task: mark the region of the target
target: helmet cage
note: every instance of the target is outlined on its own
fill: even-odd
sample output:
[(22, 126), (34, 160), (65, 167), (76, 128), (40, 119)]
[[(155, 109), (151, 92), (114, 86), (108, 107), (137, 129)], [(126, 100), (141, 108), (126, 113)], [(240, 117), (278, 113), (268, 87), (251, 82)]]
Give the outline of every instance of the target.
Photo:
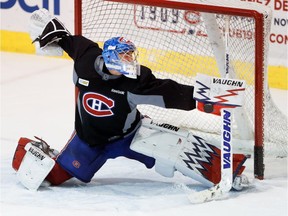
[(130, 78), (137, 78), (137, 75), (140, 75), (140, 66), (137, 60), (138, 56), (138, 52), (135, 46), (132, 42), (126, 40), (120, 37), (116, 37), (118, 38), (113, 38), (105, 42), (102, 55), (106, 66), (109, 70), (115, 70), (120, 73)]

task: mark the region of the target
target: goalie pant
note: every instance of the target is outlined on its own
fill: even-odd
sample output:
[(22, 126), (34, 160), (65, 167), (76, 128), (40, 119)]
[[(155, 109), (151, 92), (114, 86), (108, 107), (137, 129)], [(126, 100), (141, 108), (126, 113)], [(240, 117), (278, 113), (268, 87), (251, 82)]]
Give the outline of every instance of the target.
[[(207, 143), (201, 138), (194, 136), (196, 142), (183, 142), (183, 145), (176, 144), (179, 146), (187, 146), (178, 152), (171, 149), (174, 142), (166, 143), (166, 148), (160, 141), (157, 148), (160, 154), (153, 152), (156, 161), (155, 170), (162, 175), (168, 177), (172, 177), (175, 170), (179, 171), (185, 175), (190, 177), (208, 186), (218, 183), (221, 179), (220, 164), (220, 158), (219, 149)], [(123, 142), (108, 146), (110, 153), (104, 157), (103, 152), (96, 157), (96, 160), (94, 154), (94, 161), (87, 161), (88, 157), (85, 157), (81, 159), (72, 157), (71, 155), (75, 155), (75, 151), (79, 152), (79, 150), (76, 146), (80, 145), (83, 146), (83, 144), (77, 135), (73, 132), (72, 140), (71, 138), (58, 158), (54, 158), (56, 161), (55, 165), (46, 178), (52, 185), (59, 185), (71, 178), (74, 177), (86, 183), (90, 181), (94, 174), (98, 171), (108, 158), (115, 158), (119, 156), (123, 156), (140, 161), (145, 164), (147, 168), (153, 168), (155, 161), (151, 154), (146, 151), (152, 152), (154, 149), (149, 147), (149, 143), (145, 146), (146, 150), (145, 151), (135, 147), (139, 144), (138, 133), (136, 135), (131, 148), (137, 150), (139, 153), (130, 150), (129, 146), (134, 134), (127, 138), (129, 145), (125, 145)], [(17, 171), (26, 153), (24, 146), (33, 141), (27, 138), (20, 138), (15, 153), (12, 164), (12, 167)], [(242, 166), (246, 159), (245, 155), (239, 154), (233, 154), (233, 164), (234, 176), (240, 175), (246, 167)], [(171, 139), (173, 137), (179, 139), (177, 136), (162, 132), (161, 140)], [(202, 153), (195, 154), (195, 148), (200, 150), (200, 146), (202, 146)], [(87, 149), (80, 149), (80, 151), (86, 151), (91, 152), (90, 146), (86, 145)], [(178, 154), (176, 157), (171, 157), (171, 150)], [(123, 145), (127, 146), (125, 151), (123, 151)], [(87, 167), (87, 163), (92, 165)], [(107, 150), (102, 149), (102, 151), (107, 151)], [(189, 145), (189, 148), (185, 148)], [(206, 155), (204, 157), (200, 155)]]

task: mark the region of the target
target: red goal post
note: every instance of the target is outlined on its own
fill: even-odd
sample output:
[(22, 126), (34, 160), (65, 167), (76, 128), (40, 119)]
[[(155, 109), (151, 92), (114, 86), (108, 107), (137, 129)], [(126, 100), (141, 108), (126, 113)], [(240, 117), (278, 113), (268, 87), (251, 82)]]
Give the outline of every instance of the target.
[[(244, 79), (251, 87), (248, 92), (246, 105), (239, 116), (247, 116), (248, 122), (240, 117), (238, 119), (245, 122), (237, 125), (239, 136), (242, 137), (243, 127), (251, 124), (252, 130), (252, 135), (247, 135), (253, 140), (254, 164), (254, 174), (257, 179), (264, 179), (264, 147), (267, 140), (269, 151), (278, 147), (279, 140), (274, 142), (269, 130), (265, 129), (271, 122), (269, 111), (271, 107), (275, 108), (280, 121), (283, 117), (272, 101), (268, 100), (269, 94), (267, 75), (268, 36), (270, 31), (271, 11), (266, 7), (245, 2), (238, 3), (225, 0), (218, 1), (206, 0), (183, 1), (147, 0), (117, 0), (101, 1), (75, 0), (75, 34), (83, 35), (101, 44), (107, 39), (121, 33), (140, 46), (144, 54), (141, 62), (145, 63), (154, 70), (158, 72), (156, 76), (173, 79), (186, 84), (191, 84), (196, 72), (207, 71), (208, 75), (221, 76), (222, 52), (219, 47), (213, 47), (213, 39), (209, 33), (209, 22), (204, 19), (205, 14), (213, 15), (219, 26), (218, 30), (222, 28), (221, 19), (225, 16), (234, 17), (239, 27), (231, 23), (230, 31), (235, 30), (247, 35), (243, 38), (237, 38), (230, 35), (231, 45), (232, 66), (235, 73), (233, 78)], [(163, 114), (163, 110), (148, 109), (150, 114), (155, 112), (155, 117), (172, 124), (176, 121), (173, 116), (185, 116), (184, 120), (176, 125), (189, 128), (210, 133), (210, 129), (205, 130), (201, 124), (194, 126), (194, 119), (201, 114), (179, 113)], [(285, 129), (282, 133), (283, 125), (288, 122), (286, 117), (286, 122), (281, 121), (275, 130), (281, 134), (276, 137), (284, 136), (280, 142), (280, 155), (287, 156), (287, 145)], [(177, 74), (178, 68), (171, 63), (172, 59), (178, 61), (184, 55), (188, 60), (181, 62), (182, 66)], [(180, 15), (192, 15), (189, 21), (196, 21), (182, 24), (179, 20)], [(206, 69), (207, 61), (218, 69), (211, 74), (211, 68)], [(173, 22), (168, 23), (169, 16), (174, 17)], [(206, 126), (215, 123), (214, 118), (211, 123), (207, 120)], [(202, 43), (209, 47), (201, 50)], [(175, 26), (180, 25), (182, 31), (178, 31)], [(156, 51), (155, 43), (160, 44)], [(159, 59), (163, 59), (165, 63), (161, 64)], [(187, 121), (187, 115), (193, 119)], [(185, 46), (180, 43), (185, 40)], [(217, 131), (211, 133), (217, 136)], [(146, 107), (142, 110), (145, 114)], [(175, 44), (170, 45), (173, 40)], [(215, 22), (210, 21), (210, 25)], [(118, 23), (113, 26), (113, 22)]]

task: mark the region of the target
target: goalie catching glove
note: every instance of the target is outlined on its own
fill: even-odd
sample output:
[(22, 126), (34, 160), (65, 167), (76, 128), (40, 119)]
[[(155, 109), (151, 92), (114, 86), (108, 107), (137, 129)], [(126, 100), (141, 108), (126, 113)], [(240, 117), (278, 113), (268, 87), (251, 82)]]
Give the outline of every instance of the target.
[(36, 54), (52, 55), (56, 55), (58, 56), (63, 55), (63, 51), (61, 47), (56, 43), (60, 40), (65, 36), (72, 35), (59, 20), (51, 15), (46, 9), (41, 9), (33, 12), (30, 19), (30, 36), (32, 40), (36, 47)]

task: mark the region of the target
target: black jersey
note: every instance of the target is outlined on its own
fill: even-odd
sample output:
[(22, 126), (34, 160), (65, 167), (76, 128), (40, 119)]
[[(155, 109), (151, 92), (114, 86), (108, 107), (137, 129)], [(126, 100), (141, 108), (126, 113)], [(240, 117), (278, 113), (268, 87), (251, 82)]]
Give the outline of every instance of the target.
[(169, 79), (156, 79), (149, 68), (141, 66), (140, 71), (140, 75), (135, 79), (125, 77), (124, 75), (120, 76), (110, 75), (101, 57), (102, 51), (97, 44), (81, 36), (66, 36), (58, 43), (64, 50), (74, 61), (74, 82), (79, 91), (77, 98), (75, 120), (75, 128), (78, 136), (92, 146), (103, 145), (128, 134), (136, 128), (140, 121), (140, 114), (137, 108), (137, 104), (147, 104), (159, 106), (165, 108), (170, 108), (186, 110), (191, 110), (195, 108), (195, 102), (193, 99), (193, 87), (181, 84)]

